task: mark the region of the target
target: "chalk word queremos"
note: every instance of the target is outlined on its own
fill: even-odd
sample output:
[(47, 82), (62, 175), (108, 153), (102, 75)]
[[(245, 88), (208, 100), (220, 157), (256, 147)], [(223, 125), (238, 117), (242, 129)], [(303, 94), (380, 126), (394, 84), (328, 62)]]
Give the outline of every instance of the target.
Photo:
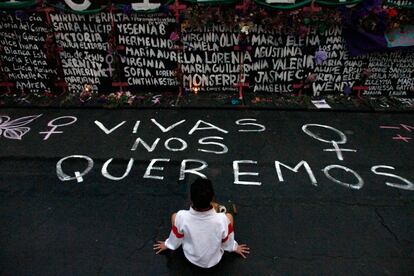
[[(84, 181), (84, 177), (94, 168), (94, 162), (92, 158), (84, 155), (70, 155), (59, 160), (56, 166), (56, 172), (60, 181), (70, 181), (75, 180), (79, 183)], [(327, 179), (337, 184), (350, 189), (357, 190), (361, 189), (364, 185), (364, 180), (357, 172), (345, 166), (333, 164), (325, 166), (322, 170)], [(384, 182), (387, 186), (404, 190), (414, 191), (414, 183), (408, 179), (392, 173), (390, 173), (396, 169), (392, 166), (386, 165), (375, 165), (371, 167), (371, 172), (376, 175), (390, 178)], [(239, 185), (248, 185), (259, 186), (263, 183), (259, 181), (252, 181), (250, 177), (258, 177), (260, 172), (246, 171), (242, 171), (240, 165), (257, 165), (258, 162), (254, 160), (235, 160), (232, 162), (234, 179), (234, 184)], [(194, 175), (204, 178), (207, 178), (205, 171), (208, 167), (208, 162), (198, 159), (185, 159), (180, 162), (179, 176), (178, 180), (183, 181), (188, 173)], [(302, 160), (295, 166), (290, 166), (278, 161), (274, 161), (276, 173), (279, 182), (285, 182), (284, 178), (282, 168), (297, 173), (302, 168), (306, 171), (311, 185), (318, 186), (318, 182), (314, 174), (312, 169), (307, 161)], [(167, 163), (172, 160), (166, 158), (151, 159), (143, 175), (143, 179), (149, 179), (164, 180), (164, 176), (160, 174), (165, 168), (159, 163)], [(109, 167), (114, 158), (110, 158), (104, 163), (101, 169), (101, 173), (104, 178), (114, 181), (119, 181), (125, 179), (129, 174), (134, 164), (134, 159), (130, 157), (124, 173), (120, 176), (114, 176), (109, 171)], [(78, 170), (71, 173), (67, 173), (63, 171), (62, 165), (66, 160), (87, 160), (87, 167), (82, 170)], [(347, 183), (335, 177), (330, 173), (334, 170), (341, 170), (346, 173), (352, 175), (355, 179), (354, 183)], [(249, 176), (250, 180), (240, 178)]]

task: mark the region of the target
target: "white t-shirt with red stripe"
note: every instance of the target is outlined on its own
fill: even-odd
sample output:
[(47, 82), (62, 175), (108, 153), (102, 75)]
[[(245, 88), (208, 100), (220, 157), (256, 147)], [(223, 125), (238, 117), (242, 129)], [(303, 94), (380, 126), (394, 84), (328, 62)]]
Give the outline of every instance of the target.
[(165, 242), (168, 249), (175, 250), (182, 244), (185, 256), (191, 263), (204, 268), (208, 268), (214, 266), (220, 261), (225, 250), (231, 252), (236, 250), (238, 245), (234, 238), (234, 233), (233, 228), (227, 217), (224, 213), (217, 213), (213, 208), (207, 211), (199, 212), (190, 207), (190, 210), (182, 210), (177, 213), (175, 220), (175, 224), (172, 228), (169, 237)]

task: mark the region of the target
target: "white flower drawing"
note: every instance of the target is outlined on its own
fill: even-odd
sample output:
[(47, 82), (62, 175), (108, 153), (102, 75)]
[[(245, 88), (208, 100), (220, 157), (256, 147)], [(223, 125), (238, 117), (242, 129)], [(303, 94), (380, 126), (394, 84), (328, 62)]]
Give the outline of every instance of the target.
[(41, 114), (39, 115), (27, 116), (12, 120), (9, 116), (0, 116), (0, 137), (3, 136), (8, 139), (21, 140), (24, 135), (30, 131), (30, 128), (25, 126), (41, 116), (43, 115)]

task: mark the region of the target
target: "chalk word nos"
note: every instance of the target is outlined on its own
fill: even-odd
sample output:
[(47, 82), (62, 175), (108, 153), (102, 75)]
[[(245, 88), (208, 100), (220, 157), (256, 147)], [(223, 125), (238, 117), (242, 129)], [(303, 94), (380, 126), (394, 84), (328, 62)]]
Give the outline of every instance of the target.
[[(198, 151), (216, 154), (224, 154), (228, 153), (228, 147), (221, 142), (225, 139), (220, 136), (207, 136), (209, 137), (204, 137), (198, 140), (198, 145), (212, 145), (221, 148), (216, 150), (208, 149), (198, 149)], [(257, 120), (253, 118), (243, 118), (235, 121), (235, 125), (243, 127), (237, 131), (246, 133), (253, 132), (262, 132), (267, 129), (264, 125), (256, 123)], [(198, 131), (214, 131), (228, 134), (229, 131), (219, 127), (211, 123), (202, 120), (198, 120), (188, 132), (188, 135), (192, 135)], [(174, 152), (185, 151), (188, 147), (188, 143), (184, 140), (178, 137), (170, 137), (164, 141), (164, 147), (169, 151)], [(148, 143), (139, 136), (135, 141), (131, 148), (131, 151), (136, 151), (140, 144), (148, 152), (154, 152), (162, 138), (156, 138), (152, 143)], [(154, 125), (160, 129), (162, 133), (167, 133), (186, 122), (186, 120), (178, 121), (168, 126), (163, 125), (153, 118), (150, 120)], [(107, 135), (109, 135), (124, 125), (126, 121), (121, 122), (111, 128), (106, 127), (104, 124), (96, 120), (94, 123)], [(132, 130), (133, 134), (137, 133), (141, 123), (141, 121), (136, 121)]]

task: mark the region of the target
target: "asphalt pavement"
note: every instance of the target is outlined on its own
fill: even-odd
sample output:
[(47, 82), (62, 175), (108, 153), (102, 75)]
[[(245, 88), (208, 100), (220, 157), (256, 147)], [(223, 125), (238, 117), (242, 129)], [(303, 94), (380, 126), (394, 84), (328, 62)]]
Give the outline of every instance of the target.
[[(283, 111), (279, 110), (145, 109), (26, 109), (2, 108), (0, 116), (0, 275), (414, 275), (414, 118), (412, 113), (336, 112)], [(170, 214), (189, 207), (189, 185), (198, 176), (208, 177), (213, 181), (218, 201), (234, 214), (236, 241), (250, 245), (251, 255), (245, 260), (227, 252), (219, 265), (209, 270), (201, 270), (188, 263), (180, 250), (156, 256), (152, 249), (153, 242), (168, 237)]]

